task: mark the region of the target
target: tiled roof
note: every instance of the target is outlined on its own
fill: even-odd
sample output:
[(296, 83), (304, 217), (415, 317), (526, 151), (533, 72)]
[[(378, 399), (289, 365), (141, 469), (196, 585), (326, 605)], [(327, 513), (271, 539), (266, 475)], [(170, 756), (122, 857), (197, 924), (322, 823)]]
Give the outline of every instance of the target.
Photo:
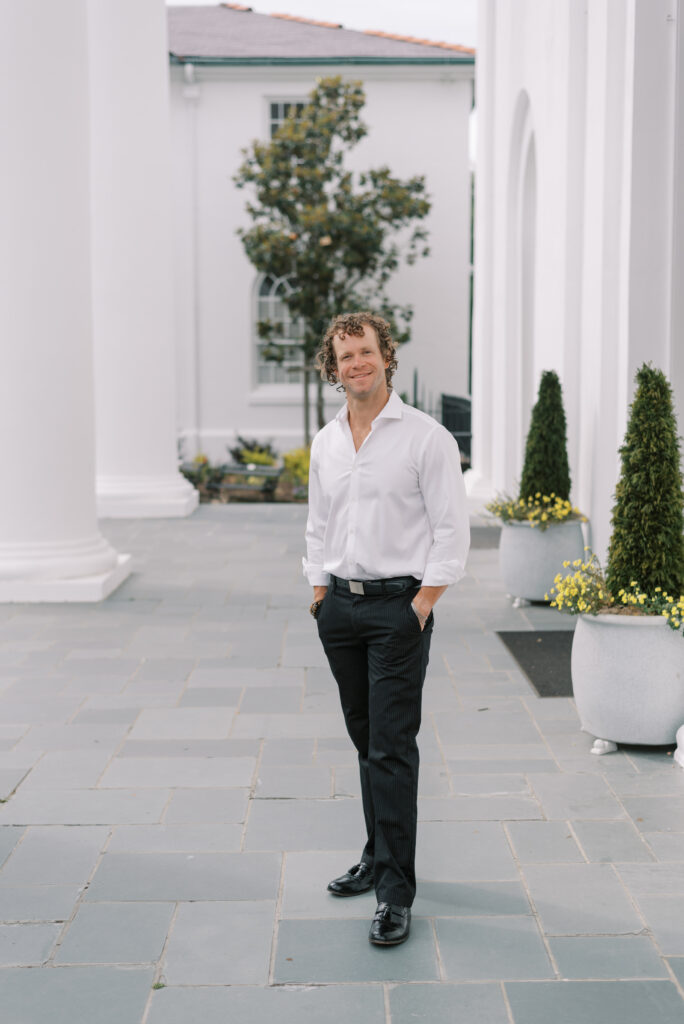
[(247, 5), (223, 3), (213, 6), (172, 6), (168, 8), (170, 53), (177, 59), (244, 61), (312, 61), (320, 59), (328, 63), (338, 61), (422, 62), (432, 60), (450, 63), (472, 63), (475, 51), (467, 47), (378, 31), (360, 31), (345, 29), (339, 24), (314, 20), (286, 14), (261, 15)]

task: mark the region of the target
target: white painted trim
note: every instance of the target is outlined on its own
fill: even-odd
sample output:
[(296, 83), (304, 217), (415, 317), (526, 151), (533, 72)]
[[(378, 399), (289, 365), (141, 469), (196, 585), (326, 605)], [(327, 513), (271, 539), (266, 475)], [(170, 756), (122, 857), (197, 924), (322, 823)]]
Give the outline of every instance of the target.
[[(473, 63), (456, 66), (434, 65), (422, 65), (415, 67), (408, 65), (355, 65), (341, 64), (313, 65), (305, 64), (283, 65), (208, 65), (193, 62), (195, 82), (201, 83), (229, 81), (273, 81), (311, 79), (341, 75), (344, 80), (355, 81), (361, 80), (366, 81), (441, 81), (448, 83), (473, 80), (475, 72)], [(171, 81), (184, 82), (184, 65), (171, 64), (170, 69)]]

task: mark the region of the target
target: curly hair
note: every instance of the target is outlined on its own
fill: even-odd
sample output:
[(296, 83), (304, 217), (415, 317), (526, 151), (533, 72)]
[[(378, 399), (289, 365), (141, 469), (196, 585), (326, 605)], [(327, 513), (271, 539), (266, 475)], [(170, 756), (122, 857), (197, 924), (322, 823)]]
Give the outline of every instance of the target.
[[(333, 342), (335, 337), (342, 339), (347, 335), (359, 337), (363, 335), (364, 326), (368, 325), (373, 328), (377, 336), (379, 348), (384, 360), (390, 361), (385, 371), (388, 390), (392, 390), (392, 377), (398, 366), (396, 357), (397, 345), (392, 337), (390, 324), (380, 316), (368, 311), (342, 314), (335, 317), (331, 322), (324, 336), (319, 350), (316, 355), (315, 364), (320, 371), (321, 378), (334, 385), (339, 383), (337, 372), (337, 359)], [(340, 389), (345, 390), (341, 384)]]

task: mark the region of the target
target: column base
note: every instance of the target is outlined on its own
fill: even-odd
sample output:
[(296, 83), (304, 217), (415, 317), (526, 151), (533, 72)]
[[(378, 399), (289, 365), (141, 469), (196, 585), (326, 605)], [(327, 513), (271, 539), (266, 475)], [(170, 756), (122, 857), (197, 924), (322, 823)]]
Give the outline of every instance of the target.
[(154, 477), (97, 477), (97, 518), (178, 518), (190, 516), (200, 503), (198, 491), (178, 472), (174, 476)]
[(109, 570), (101, 574), (79, 578), (42, 580), (22, 580), (16, 579), (0, 581), (0, 603), (54, 603), (77, 602), (96, 602), (107, 598), (129, 575), (131, 571), (132, 556), (128, 554), (117, 555), (116, 564)]

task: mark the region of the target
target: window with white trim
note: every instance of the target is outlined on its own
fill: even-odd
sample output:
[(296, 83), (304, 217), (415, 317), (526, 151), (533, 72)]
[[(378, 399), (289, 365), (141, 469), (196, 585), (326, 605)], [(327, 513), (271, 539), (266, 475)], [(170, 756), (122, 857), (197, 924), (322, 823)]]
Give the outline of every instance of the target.
[(275, 134), (287, 118), (290, 113), (294, 111), (296, 117), (300, 117), (306, 103), (298, 101), (270, 101), (270, 115), (269, 120), (270, 138), (273, 138)]
[[(304, 329), (303, 320), (293, 320), (284, 299), (293, 290), (285, 277), (277, 278), (266, 274), (258, 283), (257, 294), (255, 331), (257, 352), (257, 384), (301, 383), (301, 372), (292, 369), (302, 364), (302, 352), (298, 345), (303, 339)], [(268, 322), (275, 327), (269, 339), (260, 337), (257, 328), (258, 322)], [(277, 352), (277, 359), (271, 358)]]

